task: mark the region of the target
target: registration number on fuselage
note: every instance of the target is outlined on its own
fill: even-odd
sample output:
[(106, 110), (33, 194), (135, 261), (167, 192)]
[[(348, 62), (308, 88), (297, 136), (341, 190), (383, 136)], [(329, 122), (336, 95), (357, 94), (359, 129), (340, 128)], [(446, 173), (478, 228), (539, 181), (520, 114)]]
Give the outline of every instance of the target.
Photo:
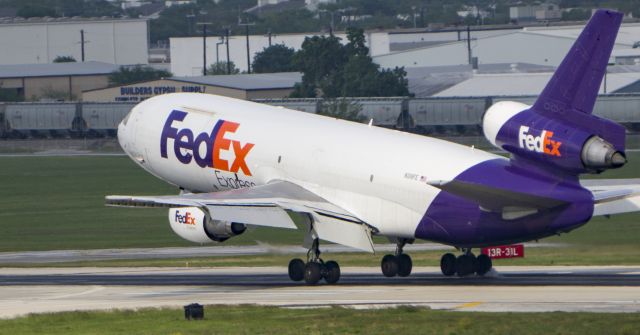
[(524, 245), (519, 244), (517, 245), (510, 245), (498, 246), (482, 248), (481, 253), (486, 255), (493, 259), (508, 258), (517, 258), (524, 257)]

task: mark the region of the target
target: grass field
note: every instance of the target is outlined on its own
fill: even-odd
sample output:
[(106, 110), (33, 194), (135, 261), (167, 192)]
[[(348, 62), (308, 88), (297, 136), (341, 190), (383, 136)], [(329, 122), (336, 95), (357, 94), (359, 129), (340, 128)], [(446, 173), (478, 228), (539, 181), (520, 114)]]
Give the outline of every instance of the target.
[(287, 309), (271, 307), (243, 306), (205, 306), (205, 320), (186, 321), (181, 309), (148, 309), (137, 311), (93, 312), (79, 312), (35, 315), (8, 320), (0, 320), (0, 334), (193, 334), (410, 334), (533, 334), (637, 334), (640, 327), (640, 314), (623, 314), (565, 313), (484, 313), (437, 311), (422, 308), (404, 307), (387, 309), (357, 310), (337, 307), (314, 309)]
[[(0, 251), (145, 247), (180, 246), (193, 245), (175, 236), (169, 227), (166, 209), (138, 209), (108, 208), (103, 205), (105, 194), (170, 194), (178, 192), (174, 188), (151, 176), (131, 162), (128, 157), (2, 157), (0, 164)], [(585, 226), (569, 234), (544, 240), (571, 244), (568, 248), (527, 249), (527, 257), (523, 260), (508, 260), (510, 264), (640, 264), (640, 214), (624, 214), (607, 219), (598, 217)], [(273, 244), (300, 244), (303, 237), (300, 231), (258, 228), (226, 242), (230, 244), (251, 244), (261, 241)], [(629, 165), (620, 170), (609, 172), (597, 177), (612, 178), (625, 178), (640, 177), (640, 153), (631, 153)], [(344, 264), (369, 265), (377, 263), (379, 256), (360, 254), (345, 254)], [(191, 260), (192, 263), (228, 265), (236, 260), (242, 262), (243, 257), (230, 259), (226, 258)], [(441, 252), (422, 252), (413, 256), (430, 262), (438, 259)], [(271, 265), (270, 261), (253, 256), (254, 265)], [(173, 260), (156, 263), (175, 264)], [(186, 260), (176, 260), (183, 264)]]

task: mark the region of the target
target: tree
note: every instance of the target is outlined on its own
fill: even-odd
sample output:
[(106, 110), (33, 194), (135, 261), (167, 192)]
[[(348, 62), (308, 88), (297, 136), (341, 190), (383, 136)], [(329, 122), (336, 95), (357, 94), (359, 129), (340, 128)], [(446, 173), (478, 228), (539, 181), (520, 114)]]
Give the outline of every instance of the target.
[(315, 97), (320, 95), (327, 98), (348, 97), (403, 96), (410, 95), (406, 78), (406, 73), (403, 68), (387, 69), (381, 69), (378, 64), (373, 63), (365, 43), (364, 31), (359, 28), (350, 28), (346, 31), (349, 43), (343, 46), (338, 38), (332, 36), (328, 37), (314, 37), (305, 39), (301, 49), (294, 57), (294, 62), (303, 72), (302, 82), (295, 87), (291, 97)]
[[(240, 73), (240, 70), (236, 68), (235, 62), (231, 61), (229, 63), (229, 68), (227, 66), (227, 62), (225, 61), (221, 61), (216, 63), (210, 65), (210, 66), (207, 70), (207, 74), (210, 75), (219, 75), (236, 74)], [(229, 69), (230, 67), (230, 72), (229, 74)]]
[(326, 99), (321, 102), (319, 110), (317, 114), (332, 117), (351, 121), (362, 122), (366, 120), (365, 116), (360, 115), (361, 109), (362, 111), (362, 106), (356, 102), (343, 98), (337, 99)]
[(128, 67), (122, 66), (116, 71), (112, 72), (109, 76), (109, 85), (124, 85), (139, 82), (171, 77), (173, 75), (169, 72), (164, 70), (158, 70), (148, 66), (137, 65), (133, 67)]
[(72, 62), (76, 62), (76, 59), (72, 56), (56, 56), (54, 60), (53, 59), (53, 63), (61, 63)]
[(288, 47), (283, 44), (277, 44), (265, 48), (260, 52), (256, 53), (253, 61), (252, 68), (253, 72), (258, 73), (264, 73), (287, 72), (295, 71), (295, 68), (293, 64), (293, 57), (295, 53), (294, 49)]
[[(305, 38), (301, 48), (294, 56), (293, 62), (295, 67), (303, 72), (302, 83), (296, 85), (291, 97), (316, 97), (318, 92), (316, 92), (324, 87), (330, 87), (333, 80), (340, 80), (339, 76), (335, 76), (344, 65), (348, 59), (345, 50), (340, 42), (340, 38), (333, 36), (314, 36)], [(337, 86), (341, 83), (335, 83)]]

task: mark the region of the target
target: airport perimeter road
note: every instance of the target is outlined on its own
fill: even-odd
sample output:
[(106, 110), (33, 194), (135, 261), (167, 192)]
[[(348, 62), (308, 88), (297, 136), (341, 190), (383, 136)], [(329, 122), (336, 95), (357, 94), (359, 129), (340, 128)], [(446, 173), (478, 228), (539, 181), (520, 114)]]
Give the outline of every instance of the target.
[(435, 267), (417, 267), (409, 278), (384, 278), (377, 267), (348, 267), (343, 269), (343, 275), (339, 285), (321, 285), (310, 287), (303, 284), (290, 282), (283, 267), (241, 268), (42, 268), (20, 269), (6, 268), (0, 270), (0, 317), (12, 317), (29, 313), (81, 310), (100, 310), (117, 308), (176, 307), (195, 302), (206, 304), (252, 304), (297, 307), (315, 307), (331, 305), (342, 305), (357, 308), (376, 308), (403, 305), (426, 306), (435, 309), (474, 311), (507, 311), (520, 312), (543, 311), (640, 312), (640, 266), (627, 267), (501, 267), (486, 277), (444, 278)]

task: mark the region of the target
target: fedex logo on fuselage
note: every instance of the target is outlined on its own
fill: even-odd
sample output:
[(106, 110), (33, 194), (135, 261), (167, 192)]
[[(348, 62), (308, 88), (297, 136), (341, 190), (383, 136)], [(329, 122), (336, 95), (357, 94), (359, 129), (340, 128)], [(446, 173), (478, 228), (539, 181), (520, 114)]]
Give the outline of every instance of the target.
[(186, 212), (183, 216), (178, 209), (175, 213), (175, 217), (174, 219), (176, 223), (180, 223), (188, 225), (196, 225), (196, 219), (190, 212)]
[(525, 126), (521, 126), (519, 130), (519, 137), (518, 135), (519, 146), (530, 151), (534, 151), (536, 152), (559, 157), (561, 156), (559, 149), (562, 143), (563, 142), (557, 141), (552, 139), (554, 133), (551, 131), (543, 130), (539, 136), (535, 136), (529, 133), (529, 127)]
[[(248, 153), (253, 148), (254, 144), (250, 143), (242, 144), (238, 141), (225, 138), (225, 134), (230, 133), (235, 133), (240, 124), (224, 120), (218, 120), (210, 133), (203, 132), (195, 136), (191, 130), (187, 128), (179, 129), (173, 126), (174, 123), (183, 122), (188, 113), (176, 110), (173, 110), (170, 114), (165, 123), (161, 136), (160, 147), (161, 153), (161, 157), (168, 158), (167, 152), (168, 140), (173, 139), (174, 143), (173, 147), (176, 158), (183, 164), (190, 164), (194, 159), (197, 165), (203, 168), (207, 167), (236, 173), (241, 171), (248, 176), (252, 176), (245, 160)], [(221, 158), (221, 151), (233, 151), (235, 157), (231, 164), (228, 160)], [(203, 156), (199, 150), (204, 143), (206, 146), (206, 152)]]

